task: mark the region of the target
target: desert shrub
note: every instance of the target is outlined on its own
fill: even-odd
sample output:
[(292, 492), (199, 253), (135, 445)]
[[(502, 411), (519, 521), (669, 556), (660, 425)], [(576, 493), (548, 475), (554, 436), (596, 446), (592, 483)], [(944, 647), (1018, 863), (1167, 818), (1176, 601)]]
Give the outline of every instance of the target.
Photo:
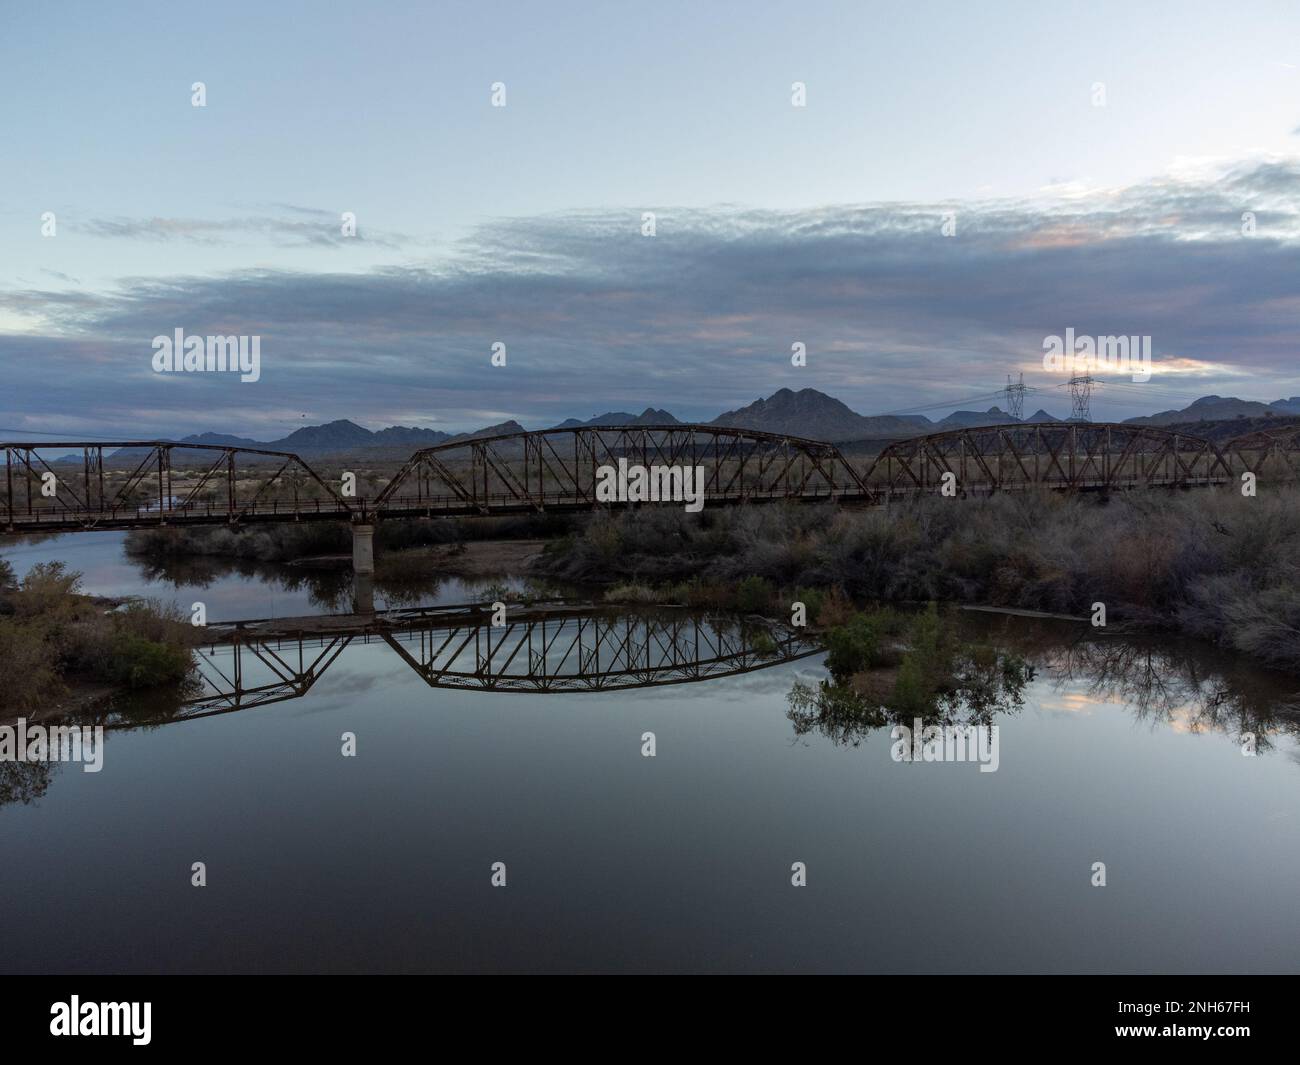
[(0, 618), (0, 676), (6, 680), (0, 691), (0, 705), (23, 711), (47, 707), (65, 694), (66, 689), (58, 673), (58, 657), (52, 650), (46, 629), (38, 623), (26, 622), (13, 618)]
[[(190, 649), (196, 641), (196, 631), (176, 604), (162, 604), (153, 600), (140, 600), (110, 613), (86, 611), (63, 634), (60, 656), (63, 670), (93, 679), (127, 684), (132, 687), (145, 687), (179, 680), (189, 673), (193, 664)], [(173, 653), (177, 663), (184, 663), (184, 669), (167, 668), (162, 651), (150, 651), (146, 645)], [(148, 680), (152, 670), (160, 678), (155, 681)], [(131, 668), (138, 663), (142, 668), (138, 670)]]
[(67, 569), (64, 563), (55, 561), (33, 565), (20, 585), (20, 594), (14, 597), (15, 614), (20, 617), (38, 617), (48, 620), (65, 617), (71, 613), (80, 584), (81, 574)]
[(514, 597), (510, 589), (507, 585), (497, 582), (493, 582), (479, 588), (475, 593), (475, 597), (478, 601), (487, 603), (508, 602)]
[(654, 604), (664, 602), (667, 597), (667, 592), (655, 589), (639, 583), (623, 583), (605, 590), (604, 601), (615, 603)]
[(33, 710), (66, 695), (68, 678), (110, 682), (136, 688), (175, 683), (188, 677), (194, 666), (191, 649), (195, 632), (178, 608), (141, 600), (112, 613), (77, 593), (81, 575), (66, 569), (60, 562), (35, 565), (12, 596), (14, 614), (0, 620), (0, 676), (7, 682), (0, 689), (0, 706)]
[(816, 616), (816, 622), (819, 627), (826, 628), (846, 624), (853, 615), (854, 611), (853, 605), (841, 586), (835, 585), (826, 590)]
[(697, 575), (688, 580), (669, 585), (664, 601), (684, 604), (695, 609), (730, 609), (735, 605), (735, 587), (719, 581), (704, 581)]

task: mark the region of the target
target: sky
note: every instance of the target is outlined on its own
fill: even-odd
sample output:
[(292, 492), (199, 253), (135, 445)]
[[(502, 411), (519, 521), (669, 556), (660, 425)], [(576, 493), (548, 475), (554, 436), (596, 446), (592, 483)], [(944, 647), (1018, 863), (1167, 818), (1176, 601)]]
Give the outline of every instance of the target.
[[(1093, 398), (1094, 419), (1117, 419), (1178, 407), (1207, 392), (1267, 401), (1300, 394), (1300, 4), (1114, 3), (625, 2), (615, 3), (0, 3), (0, 435), (8, 439), (177, 436), (206, 430), (272, 440), (302, 425), (346, 417), (372, 428), (401, 423), (461, 432), (513, 418), (531, 428), (615, 410), (667, 409), (683, 420), (705, 420), (783, 388), (820, 388), (865, 414), (990, 407), (1009, 372), (1034, 389), (1025, 406), (1069, 414), (1064, 375), (1043, 370), (1043, 339), (1059, 334), (1151, 336), (1154, 372), (1146, 385), (1103, 385)], [(185, 334), (260, 336), (261, 376), (154, 372), (152, 339)], [(791, 365), (792, 344), (806, 345), (807, 365)], [(505, 344), (505, 366), (491, 364), (493, 344)]]

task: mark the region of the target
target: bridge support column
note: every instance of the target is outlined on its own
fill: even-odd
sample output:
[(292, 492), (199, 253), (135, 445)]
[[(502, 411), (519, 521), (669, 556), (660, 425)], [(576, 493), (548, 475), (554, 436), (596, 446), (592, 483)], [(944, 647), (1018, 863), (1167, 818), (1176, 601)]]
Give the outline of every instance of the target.
[(353, 549), (353, 568), (354, 574), (359, 575), (363, 574), (370, 575), (374, 573), (374, 561), (373, 546), (374, 524), (353, 523), (352, 527)]

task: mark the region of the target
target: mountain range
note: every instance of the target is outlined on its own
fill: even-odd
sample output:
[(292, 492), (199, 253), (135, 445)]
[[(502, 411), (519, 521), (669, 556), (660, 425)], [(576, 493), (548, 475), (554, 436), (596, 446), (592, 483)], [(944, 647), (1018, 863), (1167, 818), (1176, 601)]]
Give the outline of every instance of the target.
[[(951, 429), (1010, 423), (1013, 419), (996, 405), (983, 412), (959, 410), (935, 422), (921, 414), (867, 416), (856, 413), (838, 399), (811, 388), (794, 391), (785, 387), (768, 397), (715, 417), (708, 425), (756, 430), (836, 442), (907, 437)], [(279, 439), (267, 441), (209, 432), (188, 436), (176, 442), (244, 447), (307, 454), (379, 449), (405, 452), (452, 441), (524, 431), (524, 426), (512, 420), (467, 433), (451, 434), (427, 428), (392, 426), (374, 432), (344, 418), (319, 425), (304, 426)], [(1127, 423), (1160, 426), (1202, 421), (1300, 416), (1300, 396), (1266, 403), (1212, 395), (1203, 397), (1183, 409), (1128, 419)], [(669, 411), (648, 407), (640, 415), (616, 410), (584, 420), (569, 418), (554, 428), (612, 425), (665, 425), (682, 424)], [(1041, 409), (1023, 420), (1028, 423), (1060, 421)], [(115, 457), (129, 454), (123, 449)]]
[(1274, 416), (1291, 417), (1300, 416), (1300, 396), (1277, 400), (1270, 403), (1209, 395), (1199, 398), (1183, 410), (1168, 410), (1150, 416), (1127, 419), (1131, 423), (1159, 426), (1200, 421), (1213, 421)]

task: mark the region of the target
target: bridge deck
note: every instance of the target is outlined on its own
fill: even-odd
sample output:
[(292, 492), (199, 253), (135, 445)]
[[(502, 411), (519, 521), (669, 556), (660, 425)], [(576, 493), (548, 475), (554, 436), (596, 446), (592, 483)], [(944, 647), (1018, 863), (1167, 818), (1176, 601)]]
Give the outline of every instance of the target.
[[(154, 507), (115, 507), (106, 509), (58, 506), (36, 507), (29, 513), (0, 514), (3, 532), (12, 534), (89, 531), (116, 531), (162, 527), (238, 525), (327, 521), (372, 521), (378, 518), (410, 518), (509, 516), (542, 513), (560, 514), (653, 507), (683, 507), (682, 502), (596, 502), (583, 496), (554, 497), (528, 502), (502, 493), (480, 501), (471, 503), (454, 497), (388, 499), (379, 507), (373, 499), (353, 499), (345, 505), (326, 500), (257, 502), (233, 511), (213, 503), (191, 504), (160, 510)], [(777, 490), (707, 493), (704, 505), (710, 507), (787, 502), (878, 506), (939, 492), (937, 487), (882, 487), (878, 489), (812, 490), (793, 494)], [(995, 486), (985, 482), (961, 486), (962, 495), (972, 496), (1036, 489), (1086, 491), (1220, 486), (1230, 482), (1230, 477), (1127, 479), (1115, 481), (1084, 479), (1071, 484), (1047, 482)]]

